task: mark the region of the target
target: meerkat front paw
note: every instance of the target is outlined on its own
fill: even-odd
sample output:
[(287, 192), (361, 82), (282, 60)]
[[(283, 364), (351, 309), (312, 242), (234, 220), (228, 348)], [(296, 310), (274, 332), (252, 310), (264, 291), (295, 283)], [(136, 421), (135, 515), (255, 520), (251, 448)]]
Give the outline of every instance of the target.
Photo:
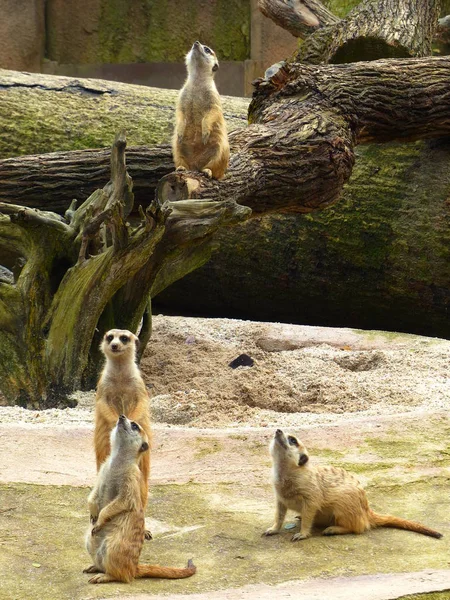
[(101, 571), (94, 565), (92, 565), (87, 568), (83, 569), (83, 573), (98, 573)]
[(145, 540), (149, 541), (153, 539), (153, 537), (151, 531), (146, 529), (144, 535)]
[(99, 526), (98, 524), (94, 526), (91, 531), (91, 535), (94, 536), (101, 530), (101, 526)]
[(210, 169), (206, 168), (204, 168), (203, 170), (202, 168), (202, 173), (205, 174), (210, 180), (212, 177), (212, 171)]
[(294, 542), (306, 539), (310, 537), (312, 535), (310, 534), (305, 534), (300, 532), (295, 534), (294, 534), (291, 539), (292, 542)]
[(176, 171), (187, 171), (186, 167), (182, 166), (178, 166), (176, 169)]
[(268, 529), (262, 534), (263, 538), (265, 536), (270, 536), (275, 535), (279, 533), (279, 530), (275, 528), (272, 527)]
[(111, 576), (101, 573), (97, 574), (99, 575), (95, 575), (87, 581), (90, 583), (93, 584), (107, 583), (114, 580)]
[(210, 132), (208, 131), (204, 131), (206, 132), (202, 133), (202, 141), (203, 145), (206, 145), (210, 137)]

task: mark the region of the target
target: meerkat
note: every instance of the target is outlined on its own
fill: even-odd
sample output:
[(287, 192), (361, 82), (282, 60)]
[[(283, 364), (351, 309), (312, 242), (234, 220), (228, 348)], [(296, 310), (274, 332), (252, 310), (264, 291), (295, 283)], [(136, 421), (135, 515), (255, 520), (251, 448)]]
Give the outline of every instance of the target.
[(391, 527), (412, 531), (436, 538), (441, 538), (442, 534), (421, 524), (394, 516), (377, 514), (370, 509), (366, 494), (357, 478), (342, 468), (323, 466), (313, 466), (309, 464), (309, 455), (303, 444), (292, 435), (286, 435), (278, 429), (269, 447), (273, 462), (273, 482), (276, 495), (276, 507), (275, 522), (263, 535), (269, 536), (279, 533), (282, 526), (288, 509), (296, 511), (300, 514), (301, 522), (300, 532), (291, 537), (293, 542), (310, 537), (313, 524), (317, 527), (324, 528), (323, 535), (360, 534), (376, 527)]
[(116, 581), (129, 582), (136, 578), (153, 577), (174, 579), (188, 577), (196, 573), (196, 568), (190, 559), (186, 568), (162, 567), (158, 565), (139, 564), (139, 558), (143, 546), (145, 530), (144, 513), (141, 500), (141, 473), (138, 465), (139, 459), (149, 451), (148, 439), (144, 430), (137, 422), (130, 421), (125, 415), (121, 415), (111, 433), (111, 442), (112, 452), (99, 471), (96, 483), (88, 499), (91, 522), (86, 535), (86, 548), (94, 563), (83, 572), (96, 574), (88, 582), (95, 584)]
[(220, 96), (215, 85), (214, 76), (219, 67), (217, 57), (212, 49), (196, 41), (187, 55), (185, 60), (188, 73), (188, 77), (179, 95), (176, 107), (176, 121), (172, 144), (174, 162), (177, 170), (196, 170), (216, 179), (221, 179), (227, 170), (230, 153), (226, 125), (223, 115)]
[[(111, 449), (110, 440), (110, 434), (116, 423), (119, 415), (124, 414), (142, 427), (149, 440), (151, 439), (151, 428), (148, 393), (139, 369), (136, 363), (136, 351), (139, 345), (139, 341), (136, 335), (127, 330), (112, 329), (104, 335), (100, 348), (106, 359), (97, 387), (95, 411), (95, 419), (94, 442), (96, 458), (97, 472), (110, 454)], [(141, 454), (139, 465), (142, 473), (141, 484), (141, 496), (142, 504), (144, 511), (147, 504), (148, 492), (148, 483), (150, 468), (150, 452)], [(151, 538), (151, 533), (147, 532), (147, 538)]]

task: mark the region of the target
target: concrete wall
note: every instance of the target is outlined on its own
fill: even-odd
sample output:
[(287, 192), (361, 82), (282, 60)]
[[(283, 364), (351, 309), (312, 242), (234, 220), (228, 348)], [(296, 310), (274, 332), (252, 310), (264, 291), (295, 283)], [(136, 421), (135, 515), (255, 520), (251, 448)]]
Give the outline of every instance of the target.
[(83, 77), (96, 77), (159, 87), (180, 88), (185, 77), (184, 56), (196, 39), (211, 46), (217, 53), (221, 67), (216, 79), (221, 93), (240, 96), (251, 93), (251, 81), (264, 73), (267, 67), (291, 54), (297, 46), (297, 40), (262, 15), (257, 8), (257, 0), (0, 0), (5, 7), (0, 24), (0, 67)]
[(45, 41), (45, 35), (44, 0), (0, 0), (0, 67), (15, 70), (26, 70), (35, 72), (40, 70), (42, 61), (44, 57)]
[[(262, 75), (270, 65), (291, 55), (297, 47), (297, 40), (260, 13), (257, 0), (0, 0), (0, 68), (85, 77), (96, 77), (159, 87), (180, 88), (185, 77), (184, 56), (196, 38), (211, 46), (217, 53), (221, 66), (217, 79), (220, 93), (240, 96), (252, 94), (252, 80)], [(361, 0), (323, 0), (332, 12), (342, 17)], [(442, 15), (450, 14), (450, 0), (442, 0)]]

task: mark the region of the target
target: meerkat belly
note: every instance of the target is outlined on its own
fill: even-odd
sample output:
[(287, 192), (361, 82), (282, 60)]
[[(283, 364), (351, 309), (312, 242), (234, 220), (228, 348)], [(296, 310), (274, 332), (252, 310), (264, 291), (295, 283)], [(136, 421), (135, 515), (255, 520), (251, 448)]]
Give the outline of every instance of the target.
[(182, 140), (179, 146), (179, 151), (188, 164), (191, 169), (200, 170), (207, 164), (216, 150), (218, 144), (213, 133), (205, 144), (203, 140), (201, 123), (193, 123), (187, 126)]
[(115, 563), (125, 554), (137, 564), (144, 543), (145, 529), (145, 521), (143, 511), (137, 512), (133, 511), (119, 515), (112, 521), (109, 529), (109, 533), (106, 537), (106, 550), (108, 554), (109, 560)]
[(135, 407), (137, 403), (137, 399), (133, 389), (129, 387), (123, 386), (123, 382), (120, 382), (115, 388), (115, 393), (109, 393), (106, 397), (107, 404), (117, 413), (117, 417), (121, 414), (125, 414), (128, 416)]
[(290, 490), (284, 490), (281, 488), (276, 487), (277, 496), (282, 503), (289, 509), (301, 513), (304, 503), (304, 497), (297, 493), (294, 493)]

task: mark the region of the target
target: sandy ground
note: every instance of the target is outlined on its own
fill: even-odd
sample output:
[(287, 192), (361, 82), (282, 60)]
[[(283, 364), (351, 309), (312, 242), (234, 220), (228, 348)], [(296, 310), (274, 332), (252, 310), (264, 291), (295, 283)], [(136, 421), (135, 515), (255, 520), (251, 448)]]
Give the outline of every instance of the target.
[[(326, 542), (316, 537), (299, 546), (289, 543), (289, 534), (269, 539), (259, 537), (272, 518), (273, 500), (270, 488), (270, 461), (267, 447), (274, 430), (252, 427), (220, 429), (155, 425), (152, 449), (151, 497), (149, 505), (149, 526), (156, 538), (142, 552), (147, 556), (167, 554), (161, 561), (194, 555), (199, 568), (197, 576), (179, 585), (142, 581), (127, 585), (90, 587), (81, 573), (86, 558), (81, 539), (87, 517), (84, 506), (88, 487), (93, 484), (95, 473), (92, 446), (92, 425), (17, 423), (0, 424), (0, 499), (0, 527), (0, 561), (7, 569), (9, 586), (13, 568), (29, 575), (17, 594), (1, 595), (1, 599), (32, 597), (36, 589), (44, 600), (122, 597), (139, 600), (150, 597), (169, 600), (261, 600), (270, 598), (312, 600), (346, 600), (350, 598), (369, 600), (393, 600), (414, 593), (450, 590), (448, 531), (448, 497), (441, 496), (450, 472), (447, 458), (449, 419), (447, 412), (401, 414), (392, 415), (351, 418), (340, 424), (315, 424), (298, 428), (314, 462), (344, 464), (359, 475), (376, 507), (414, 516), (439, 528), (446, 536), (440, 542), (405, 532), (379, 531), (361, 536), (343, 536)], [(51, 565), (52, 547), (46, 540), (45, 531), (53, 532), (53, 521), (61, 523), (60, 513), (70, 501), (64, 521), (77, 535), (65, 545), (72, 550), (58, 549), (58, 564), (70, 555), (65, 571), (69, 581), (65, 591)], [(22, 538), (13, 524), (15, 517), (27, 522), (29, 508), (21, 508), (22, 498), (28, 494), (39, 499), (34, 527)], [(247, 584), (247, 577), (232, 574), (235, 562), (247, 563), (255, 581), (263, 564), (265, 574), (260, 583)], [(39, 489), (65, 490), (63, 498), (50, 506)], [(75, 489), (82, 490), (81, 505), (71, 504)], [(218, 568), (227, 572), (214, 584), (214, 574)], [(32, 549), (29, 557), (23, 557), (21, 546)], [(277, 560), (287, 575), (277, 576)], [(170, 509), (175, 495), (179, 503)]]
[[(302, 424), (341, 423), (350, 418), (429, 410), (446, 410), (450, 404), (450, 341), (417, 336), (330, 328), (310, 327), (220, 319), (207, 319), (155, 316), (153, 326), (153, 335), (145, 353), (141, 366), (151, 397), (153, 422), (193, 427), (281, 426), (295, 428)], [(75, 394), (79, 404), (75, 409), (32, 412), (15, 407), (0, 407), (0, 422), (91, 424), (94, 396), (92, 392)], [(255, 364), (232, 369), (228, 364), (242, 354), (249, 355)]]
[[(252, 528), (237, 534), (236, 548), (246, 548), (250, 534), (251, 548), (261, 548), (259, 531), (271, 517), (270, 464), (267, 447), (276, 426), (297, 432), (319, 463), (338, 463), (357, 472), (371, 494), (383, 502), (386, 490), (401, 510), (415, 511), (415, 497), (408, 497), (408, 489), (417, 490), (422, 518), (434, 523), (447, 498), (440, 503), (441, 483), (450, 477), (448, 453), (450, 382), (448, 371), (450, 348), (449, 341), (413, 336), (225, 320), (215, 320), (157, 316), (154, 320), (153, 336), (141, 365), (150, 392), (154, 426), (151, 485), (170, 494), (182, 483), (184, 497), (202, 495), (208, 489), (209, 514), (222, 511), (225, 519), (229, 517), (228, 509), (248, 518)], [(404, 595), (450, 589), (447, 546), (430, 546), (432, 553), (417, 561), (414, 557), (429, 544), (412, 537), (399, 538), (389, 532), (355, 541), (337, 540), (336, 544), (345, 555), (355, 545), (352, 568), (342, 577), (342, 564), (332, 568), (323, 580), (320, 574), (309, 580), (304, 562), (311, 559), (300, 551), (299, 579), (268, 585), (263, 582), (236, 588), (224, 582), (207, 592), (195, 587), (207, 573), (208, 550), (218, 553), (228, 537), (219, 520), (206, 536), (207, 549), (199, 561), (204, 564), (187, 597), (182, 587), (170, 596), (152, 587), (154, 598), (204, 600), (283, 598), (342, 600), (352, 597), (368, 600), (390, 600)], [(0, 407), (0, 480), (7, 498), (9, 486), (68, 486), (72, 491), (92, 485), (95, 475), (92, 444), (94, 393), (77, 393), (77, 408), (31, 412), (17, 407)], [(160, 540), (153, 543), (160, 553), (173, 550), (189, 535), (190, 527), (163, 533), (168, 525), (156, 520), (149, 524)], [(381, 540), (387, 539), (386, 564), (377, 564), (373, 575), (373, 566), (362, 569), (356, 549), (366, 544), (365, 552), (376, 553)], [(281, 551), (285, 560), (293, 560), (291, 546), (282, 539), (275, 542), (275, 558)], [(125, 591), (128, 598), (142, 600), (147, 583), (136, 583)], [(408, 564), (397, 554), (396, 541), (413, 545)], [(232, 369), (228, 364), (242, 354), (252, 357), (253, 365)], [(95, 590), (95, 598), (116, 596), (120, 589), (107, 587)], [(93, 598), (90, 586), (78, 588), (74, 598)], [(45, 585), (47, 574), (40, 568), (35, 585)], [(73, 511), (74, 527), (85, 517)], [(21, 494), (33, 493), (30, 488), (18, 487)], [(0, 516), (7, 520), (14, 515), (0, 511)], [(228, 558), (236, 561), (234, 546)], [(440, 521), (447, 538), (447, 523)], [(262, 547), (269, 557), (271, 546)], [(15, 565), (15, 552), (8, 559)], [(321, 552), (331, 552), (320, 543)], [(7, 526), (3, 538), (9, 539)], [(81, 549), (76, 561), (84, 557)], [(77, 573), (69, 573), (78, 582)]]

